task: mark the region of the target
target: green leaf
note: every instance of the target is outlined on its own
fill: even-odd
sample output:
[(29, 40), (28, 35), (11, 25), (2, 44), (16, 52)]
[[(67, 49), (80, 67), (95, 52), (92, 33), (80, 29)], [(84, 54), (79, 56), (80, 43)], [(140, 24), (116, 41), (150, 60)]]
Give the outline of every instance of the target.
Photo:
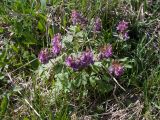
[(128, 57), (126, 57), (122, 59), (119, 59), (119, 61), (124, 62), (128, 60)]
[(132, 66), (127, 64), (125, 64), (124, 67), (127, 68), (132, 68)]
[(107, 93), (111, 91), (113, 88), (114, 87), (110, 84), (106, 84), (108, 83), (102, 81), (98, 81), (98, 90), (103, 93)]
[(38, 23), (38, 29), (42, 31), (44, 31), (44, 27), (42, 23), (41, 22), (40, 20)]
[(27, 40), (22, 43), (29, 45), (33, 45), (36, 44), (37, 41), (34, 39), (27, 39)]
[(40, 0), (41, 4), (41, 9), (45, 9), (46, 7), (46, 0)]
[(3, 33), (4, 30), (2, 29), (4, 28), (0, 28), (0, 34)]
[(0, 74), (0, 80), (4, 79), (5, 76), (1, 73)]
[[(39, 60), (38, 59), (36, 59), (36, 56), (33, 53), (32, 56), (29, 56), (29, 61), (32, 61), (30, 64), (31, 64), (31, 67), (33, 70), (37, 70), (39, 66)], [(35, 60), (34, 59), (35, 59)], [(34, 61), (33, 61), (34, 60)]]
[(96, 81), (99, 80), (96, 76), (93, 76), (89, 78), (89, 81), (92, 87), (96, 86)]
[(24, 120), (28, 120), (30, 119), (26, 117), (24, 118), (22, 119)]
[(0, 80), (4, 79), (4, 76), (0, 76)]
[(14, 45), (13, 44), (12, 48), (14, 51), (18, 53), (18, 48)]
[(108, 79), (110, 79), (107, 75), (108, 74), (103, 75), (103, 80), (108, 81), (110, 80)]
[(8, 46), (4, 52), (3, 50), (1, 54), (0, 55), (0, 60), (1, 62), (5, 62), (5, 59), (7, 55), (8, 50)]
[(102, 63), (100, 62), (94, 62), (94, 65), (100, 67), (102, 67)]
[(80, 37), (83, 38), (84, 34), (84, 33), (85, 32), (81, 31), (77, 33), (76, 36), (76, 37)]
[(48, 32), (51, 38), (53, 37), (53, 31), (50, 27), (48, 31)]
[(83, 85), (85, 86), (87, 83), (87, 77), (84, 75), (82, 75), (82, 82), (81, 80), (82, 84)]
[(31, 44), (36, 44), (37, 42), (37, 40), (35, 39), (33, 34), (28, 32), (24, 32), (23, 35), (25, 38), (25, 40), (23, 40), (23, 43), (28, 45), (30, 44), (33, 45)]
[(76, 33), (76, 30), (77, 26), (71, 26), (69, 29), (71, 32)]
[(23, 89), (19, 86), (15, 86), (13, 90), (15, 92), (22, 90)]
[(72, 35), (68, 35), (64, 37), (63, 40), (64, 42), (69, 43), (73, 41), (73, 36)]
[(5, 115), (7, 108), (8, 104), (8, 100), (7, 95), (5, 95), (1, 103), (0, 110), (0, 119), (2, 120)]

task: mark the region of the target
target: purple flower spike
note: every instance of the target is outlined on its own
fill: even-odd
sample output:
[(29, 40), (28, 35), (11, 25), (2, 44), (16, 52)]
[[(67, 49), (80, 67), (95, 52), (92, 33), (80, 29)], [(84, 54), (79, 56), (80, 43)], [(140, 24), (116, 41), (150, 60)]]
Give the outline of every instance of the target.
[(115, 66), (115, 71), (114, 72), (115, 76), (119, 77), (120, 76), (124, 73), (124, 68), (121, 66), (117, 66), (116, 68)]
[(112, 50), (112, 45), (110, 44), (105, 45), (103, 48), (100, 49), (99, 57), (100, 59), (107, 58), (111, 57), (113, 53)]
[(96, 18), (95, 22), (94, 23), (94, 32), (96, 33), (101, 31), (102, 27), (102, 22), (100, 18)]
[(52, 41), (52, 52), (54, 56), (58, 55), (61, 51), (62, 47), (61, 42), (61, 34), (59, 33), (55, 35)]
[(75, 25), (80, 22), (81, 14), (80, 16), (80, 12), (79, 14), (76, 10), (72, 10), (71, 17), (73, 25)]
[(79, 57), (75, 58), (71, 56), (67, 57), (65, 62), (67, 63), (65, 64), (69, 67), (70, 67), (75, 71), (76, 71), (89, 66), (89, 65), (94, 63), (93, 57), (93, 53), (90, 51), (85, 51), (87, 52), (83, 52)]
[(129, 38), (128, 31), (127, 32), (128, 26), (128, 22), (125, 22), (124, 20), (120, 22), (119, 23), (117, 27), (117, 30), (119, 33), (120, 38), (126, 40), (130, 39)]
[(117, 27), (117, 30), (122, 33), (123, 32), (127, 30), (128, 28), (128, 22), (125, 22), (124, 20), (120, 22), (119, 23)]
[(73, 57), (70, 56), (66, 58), (66, 64), (67, 66), (71, 66), (73, 61)]
[(56, 45), (52, 47), (52, 52), (54, 55), (58, 55), (61, 51), (61, 45)]
[(61, 38), (61, 34), (59, 33), (57, 33), (54, 37), (52, 41), (52, 46), (53, 46), (60, 42)]
[(119, 77), (123, 75), (124, 71), (124, 67), (120, 64), (118, 62), (114, 61), (110, 67), (108, 69), (110, 74), (112, 74), (116, 77)]
[(87, 52), (83, 52), (80, 58), (82, 67), (86, 67), (90, 64), (93, 64), (94, 62), (93, 57), (93, 53), (90, 51), (85, 51)]
[(73, 25), (78, 25), (78, 24), (82, 26), (83, 27), (84, 25), (85, 27), (87, 23), (87, 19), (80, 14), (80, 13), (75, 10), (72, 10), (71, 17), (71, 18)]
[(113, 74), (114, 70), (114, 68), (112, 64), (108, 69), (110, 74)]
[(71, 56), (70, 56), (66, 58), (66, 64), (69, 68), (70, 67), (75, 71), (79, 70), (80, 66), (80, 60), (77, 59), (76, 61), (75, 58), (74, 58)]
[(39, 61), (44, 64), (46, 64), (49, 60), (49, 53), (47, 48), (46, 48), (42, 50), (41, 50), (38, 56)]

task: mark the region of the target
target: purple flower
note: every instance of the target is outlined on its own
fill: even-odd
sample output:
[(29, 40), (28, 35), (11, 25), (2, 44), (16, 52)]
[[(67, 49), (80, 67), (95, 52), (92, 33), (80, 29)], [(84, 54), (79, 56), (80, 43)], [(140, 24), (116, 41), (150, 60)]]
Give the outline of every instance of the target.
[(89, 66), (89, 65), (94, 63), (93, 57), (93, 53), (90, 51), (85, 51), (87, 52), (83, 52), (80, 56), (76, 58), (72, 56), (67, 57), (65, 63), (66, 61), (66, 65), (69, 67), (70, 67), (75, 71), (79, 70), (88, 66)]
[(61, 34), (59, 33), (57, 33), (54, 37), (52, 41), (52, 46), (53, 46), (60, 42), (61, 38)]
[(99, 57), (100, 59), (107, 58), (111, 57), (113, 53), (112, 50), (112, 45), (110, 44), (105, 45), (103, 48), (100, 49)]
[(52, 52), (54, 55), (58, 55), (60, 53), (61, 49), (61, 45), (56, 45), (52, 47)]
[(46, 48), (42, 50), (41, 50), (38, 56), (39, 61), (44, 64), (48, 62), (49, 60), (49, 53), (47, 48)]
[(81, 14), (80, 16), (80, 12), (79, 14), (76, 10), (72, 10), (71, 17), (71, 18), (73, 25), (75, 25), (80, 22)]
[(108, 69), (110, 74), (112, 74), (116, 77), (119, 77), (123, 75), (124, 71), (124, 67), (120, 64), (118, 62), (114, 61), (110, 67)]
[(67, 66), (71, 66), (73, 61), (73, 58), (74, 57), (70, 56), (66, 58), (66, 64)]
[(70, 56), (66, 58), (66, 64), (69, 68), (70, 67), (75, 71), (79, 70), (81, 66), (80, 65), (80, 60), (78, 59), (76, 59), (72, 56)]
[(130, 39), (129, 38), (128, 32), (125, 32), (123, 36), (124, 39), (126, 40)]
[(96, 33), (101, 31), (102, 27), (102, 22), (100, 18), (96, 18), (95, 23), (94, 21), (93, 31)]
[(80, 13), (75, 10), (72, 10), (71, 17), (71, 18), (73, 25), (77, 25), (78, 24), (82, 26), (82, 27), (86, 25), (87, 23), (87, 19), (80, 14)]
[(81, 62), (81, 66), (84, 67), (88, 66), (89, 64), (93, 64), (94, 62), (93, 57), (93, 53), (90, 51), (85, 51), (85, 53), (84, 51), (80, 57)]
[(127, 28), (128, 30), (128, 22), (125, 22), (124, 20), (120, 22), (119, 23), (117, 27), (117, 30), (119, 33), (120, 38), (125, 40), (129, 39), (128, 33)]
[(123, 32), (127, 30), (128, 28), (128, 22), (125, 22), (124, 20), (120, 22), (119, 23), (117, 27), (117, 30), (122, 33)]
[(60, 52), (62, 48), (61, 41), (61, 34), (59, 33), (55, 35), (52, 41), (52, 52), (54, 56), (58, 55)]

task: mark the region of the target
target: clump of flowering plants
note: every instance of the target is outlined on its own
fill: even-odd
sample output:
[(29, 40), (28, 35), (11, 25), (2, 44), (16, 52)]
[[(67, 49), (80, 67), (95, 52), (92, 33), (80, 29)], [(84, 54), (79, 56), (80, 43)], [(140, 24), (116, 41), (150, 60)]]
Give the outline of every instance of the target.
[(129, 31), (128, 27), (129, 29), (129, 22), (128, 22), (124, 20), (120, 21), (119, 21), (116, 26), (116, 36), (121, 40), (125, 41), (129, 39), (130, 38), (128, 33)]
[[(104, 93), (111, 90), (115, 80), (117, 80), (115, 84), (119, 83), (121, 79), (125, 73), (128, 67), (129, 62), (127, 58), (123, 59), (118, 58), (116, 54), (117, 49), (116, 48), (116, 42), (105, 42), (103, 37), (95, 37), (95, 35), (101, 33), (103, 29), (102, 21), (100, 17), (93, 18), (91, 22), (76, 10), (72, 10), (70, 19), (72, 24), (68, 28), (67, 33), (62, 35), (59, 33), (55, 34), (52, 40), (51, 44), (51, 48), (47, 48), (51, 51), (47, 52), (46, 50), (42, 50), (39, 55), (39, 61), (45, 66), (52, 68), (52, 72), (48, 74), (53, 74), (52, 76), (55, 81), (57, 86), (62, 89), (66, 91), (71, 91), (83, 85), (85, 89), (88, 88), (93, 87), (100, 91)], [(117, 28), (118, 34), (122, 35), (124, 39), (128, 39), (128, 28), (128, 22), (123, 21), (118, 24)], [(79, 30), (79, 27), (84, 28)]]

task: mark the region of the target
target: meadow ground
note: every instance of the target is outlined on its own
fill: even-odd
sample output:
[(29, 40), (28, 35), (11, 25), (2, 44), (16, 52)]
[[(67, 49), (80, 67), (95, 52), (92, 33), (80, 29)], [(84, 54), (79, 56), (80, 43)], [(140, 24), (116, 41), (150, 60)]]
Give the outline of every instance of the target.
[(160, 27), (160, 0), (2, 0), (0, 3), (0, 119), (9, 120), (100, 120), (160, 120)]

